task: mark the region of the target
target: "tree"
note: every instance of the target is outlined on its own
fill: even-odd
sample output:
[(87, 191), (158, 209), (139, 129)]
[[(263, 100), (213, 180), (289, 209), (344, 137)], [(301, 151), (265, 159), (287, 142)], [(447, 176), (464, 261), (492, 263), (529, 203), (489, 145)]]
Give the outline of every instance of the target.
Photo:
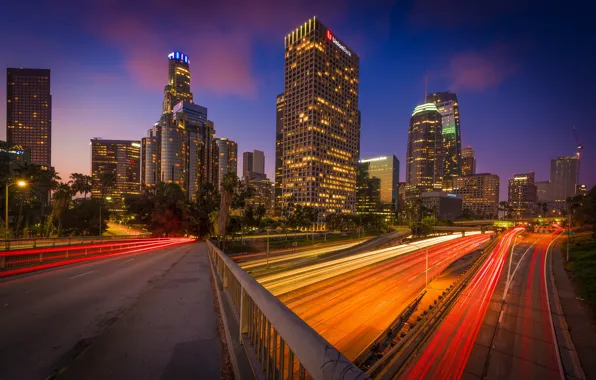
[(219, 229), (218, 234), (224, 238), (227, 234), (227, 230), (232, 203), (237, 190), (240, 186), (240, 182), (236, 174), (231, 170), (229, 170), (224, 176), (221, 183), (221, 191), (219, 212), (218, 219), (218, 225)]
[(73, 193), (69, 183), (60, 183), (57, 188), (53, 195), (52, 200), (52, 217), (50, 221), (53, 225), (53, 218), (57, 218), (58, 222), (57, 235), (60, 236), (62, 231), (62, 216), (66, 211), (70, 205), (72, 199)]
[[(62, 216), (62, 235), (69, 235), (96, 236), (99, 234), (99, 220), (100, 216), (99, 207), (101, 207), (101, 203), (99, 199), (79, 199), (73, 201), (73, 207), (66, 210)], [(108, 211), (103, 205), (102, 215), (108, 215)], [(102, 230), (108, 227), (103, 220), (102, 223)]]
[(80, 193), (84, 195), (84, 199), (87, 199), (87, 194), (92, 191), (92, 177), (90, 176), (79, 173), (73, 173), (69, 176), (72, 181), (71, 187), (74, 195)]
[(503, 213), (503, 218), (506, 219), (510, 218), (511, 216), (511, 206), (509, 202), (507, 201), (502, 201), (500, 202), (499, 203), (498, 210)]

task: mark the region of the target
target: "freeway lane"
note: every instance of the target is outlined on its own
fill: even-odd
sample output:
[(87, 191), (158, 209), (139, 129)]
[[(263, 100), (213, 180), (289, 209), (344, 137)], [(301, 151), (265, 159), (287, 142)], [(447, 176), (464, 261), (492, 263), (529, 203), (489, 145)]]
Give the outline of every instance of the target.
[[(553, 327), (559, 331), (565, 331), (564, 320), (557, 318), (551, 319), (551, 309), (557, 301), (547, 267), (548, 259), (556, 235), (530, 234), (518, 247), (513, 256), (513, 275), (508, 288), (506, 273), (502, 276), (498, 290), (491, 301), (491, 311), (486, 317), (473, 349), (464, 373), (470, 378), (511, 379), (538, 378), (536, 379), (585, 378), (571, 341), (567, 335), (561, 334), (555, 340)], [(503, 294), (506, 300), (502, 304)]]
[(136, 306), (142, 295), (160, 283), (169, 272), (185, 259), (196, 245), (186, 244), (165, 249), (64, 267), (58, 269), (4, 279), (0, 281), (0, 379), (43, 379), (54, 374), (66, 366), (117, 320)]
[[(403, 310), (420, 292), (425, 286), (425, 272), (426, 250), (412, 245), (406, 245), (386, 251), (382, 249), (371, 257), (381, 256), (387, 252), (400, 253), (399, 255), (388, 255), (385, 260), (369, 262), (370, 255), (362, 255), (359, 268), (344, 273), (343, 266), (339, 274), (313, 284), (308, 280), (303, 279), (304, 273), (297, 272), (298, 282), (307, 285), (280, 296), (281, 300), (312, 327), (351, 360), (357, 357)], [(489, 234), (452, 239), (447, 242), (443, 239), (434, 240), (434, 245), (442, 240), (442, 244), (428, 246), (429, 279), (441, 273), (444, 268), (464, 254), (474, 250), (489, 239)], [(326, 266), (324, 273), (334, 273), (335, 268)], [(313, 278), (312, 271), (307, 271), (307, 278)]]
[(523, 228), (517, 228), (504, 233), (496, 248), (491, 252), (462, 293), (457, 302), (444, 318), (442, 322), (426, 343), (418, 357), (406, 368), (403, 378), (412, 379), (460, 379), (483, 321), (495, 288), (516, 235), (522, 232)]

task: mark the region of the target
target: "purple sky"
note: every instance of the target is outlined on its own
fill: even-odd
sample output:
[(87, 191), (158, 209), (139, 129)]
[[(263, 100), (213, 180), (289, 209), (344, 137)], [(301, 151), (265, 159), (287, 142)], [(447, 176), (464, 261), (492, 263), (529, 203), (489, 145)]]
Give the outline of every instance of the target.
[[(65, 179), (72, 172), (90, 173), (90, 138), (140, 139), (160, 115), (163, 90), (167, 77), (167, 53), (177, 50), (187, 53), (191, 58), (192, 86), (196, 102), (208, 108), (218, 135), (239, 142), (239, 152), (256, 149), (266, 152), (266, 172), (272, 177), (274, 160), (275, 96), (283, 90), (283, 36), (314, 14), (361, 57), (360, 106), (362, 113), (362, 157), (395, 154), (401, 162), (400, 172), (403, 181), (408, 122), (414, 106), (423, 99), (425, 69), (429, 72), (429, 91), (451, 90), (457, 92), (460, 102), (462, 143), (476, 148), (478, 172), (493, 172), (501, 177), (501, 199), (506, 199), (507, 181), (513, 174), (534, 170), (538, 181), (548, 179), (551, 158), (576, 152), (571, 129), (575, 124), (584, 147), (581, 180), (591, 186), (596, 184), (596, 138), (591, 93), (596, 84), (596, 64), (589, 13), (577, 8), (549, 8), (547, 4), (506, 0), (488, 3), (469, 0), (436, 1), (428, 0), (393, 1), (371, 0), (366, 2), (330, 0), (326, 1), (279, 2), (274, 0), (201, 2), (184, 0), (162, 1), (89, 1), (84, 3), (64, 0), (50, 2), (34, 1), (5, 4), (6, 16), (0, 26), (0, 84), (5, 85), (5, 67), (51, 68), (52, 72), (53, 118), (53, 164)], [(0, 92), (0, 139), (5, 139), (5, 89)]]

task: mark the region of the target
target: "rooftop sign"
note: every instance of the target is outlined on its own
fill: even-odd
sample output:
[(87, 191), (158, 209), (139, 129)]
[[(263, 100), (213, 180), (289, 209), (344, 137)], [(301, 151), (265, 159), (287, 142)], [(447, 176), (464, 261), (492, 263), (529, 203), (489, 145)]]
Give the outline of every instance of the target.
[(330, 41), (331, 41), (349, 56), (351, 57), (351, 52), (334, 37), (330, 30), (327, 30), (326, 35), (327, 39)]

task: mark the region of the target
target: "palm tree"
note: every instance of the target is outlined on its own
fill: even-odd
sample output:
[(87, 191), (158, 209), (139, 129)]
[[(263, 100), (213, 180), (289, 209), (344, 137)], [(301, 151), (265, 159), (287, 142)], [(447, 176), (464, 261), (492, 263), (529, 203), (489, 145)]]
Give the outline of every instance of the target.
[(72, 199), (74, 193), (71, 187), (70, 183), (60, 183), (58, 187), (54, 193), (52, 199), (53, 207), (52, 212), (52, 216), (58, 218), (58, 224), (57, 235), (60, 236), (62, 231), (62, 216), (69, 206)]
[(74, 195), (79, 193), (84, 194), (84, 199), (86, 199), (88, 193), (90, 193), (92, 189), (92, 177), (90, 176), (79, 173), (73, 173), (70, 177), (72, 181), (71, 187)]
[(499, 204), (498, 210), (501, 212), (503, 212), (503, 218), (506, 219), (510, 217), (511, 206), (510, 205), (508, 201), (500, 201)]
[(233, 171), (229, 170), (224, 176), (222, 180), (221, 187), (220, 207), (219, 210), (218, 221), (219, 235), (225, 237), (227, 233), (227, 225), (234, 196), (240, 184), (238, 177)]

